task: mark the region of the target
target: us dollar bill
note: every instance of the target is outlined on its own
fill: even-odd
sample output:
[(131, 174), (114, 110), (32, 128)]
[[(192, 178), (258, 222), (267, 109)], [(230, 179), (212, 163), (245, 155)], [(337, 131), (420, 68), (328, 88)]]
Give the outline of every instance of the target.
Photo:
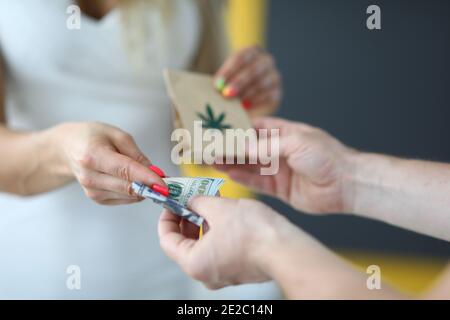
[(169, 197), (181, 205), (186, 207), (190, 199), (197, 196), (217, 196), (220, 188), (226, 180), (218, 178), (194, 177), (196, 178), (182, 177), (172, 177), (163, 179), (169, 189)]
[(132, 188), (135, 193), (140, 196), (151, 200), (157, 204), (162, 206), (167, 209), (174, 214), (189, 221), (190, 222), (198, 226), (202, 226), (204, 222), (204, 218), (193, 212), (185, 207), (181, 205), (177, 202), (154, 191), (149, 187), (145, 185), (138, 182), (132, 182)]

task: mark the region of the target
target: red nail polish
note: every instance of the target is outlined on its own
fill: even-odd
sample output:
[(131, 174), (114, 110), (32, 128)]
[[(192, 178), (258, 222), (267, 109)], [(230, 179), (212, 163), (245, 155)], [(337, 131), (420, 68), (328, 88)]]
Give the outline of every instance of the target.
[(225, 87), (222, 93), (226, 98), (232, 98), (238, 95), (238, 90), (233, 86), (229, 85)]
[(252, 106), (253, 106), (251, 101), (247, 99), (243, 99), (245, 100), (242, 100), (242, 105), (244, 109), (248, 110), (252, 108)]
[(162, 178), (165, 178), (166, 176), (164, 172), (158, 167), (154, 165), (150, 165), (148, 168)]
[(151, 189), (156, 192), (159, 193), (164, 196), (167, 197), (169, 196), (169, 189), (166, 187), (157, 184), (153, 184), (155, 185), (152, 185)]

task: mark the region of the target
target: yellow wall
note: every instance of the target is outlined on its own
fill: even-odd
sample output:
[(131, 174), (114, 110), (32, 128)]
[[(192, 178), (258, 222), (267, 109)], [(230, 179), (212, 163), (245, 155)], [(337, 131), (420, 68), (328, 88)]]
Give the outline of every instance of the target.
[(267, 0), (229, 0), (229, 9), (227, 13), (227, 17), (232, 47), (234, 50), (247, 46), (256, 44), (265, 45), (265, 39), (267, 20)]
[(404, 293), (414, 297), (428, 290), (433, 283), (438, 280), (441, 273), (445, 268), (447, 264), (446, 259), (432, 258), (428, 257), (412, 256), (397, 254), (396, 255), (377, 252), (357, 252), (345, 251), (340, 253), (340, 255), (355, 265), (361, 272), (365, 273), (368, 266), (373, 265), (377, 265), (380, 267), (382, 280), (383, 282)]

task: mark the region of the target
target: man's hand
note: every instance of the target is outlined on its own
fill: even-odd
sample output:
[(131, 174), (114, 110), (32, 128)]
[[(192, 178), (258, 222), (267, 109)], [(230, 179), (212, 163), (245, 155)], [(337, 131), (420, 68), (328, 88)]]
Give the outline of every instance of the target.
[(167, 211), (163, 212), (160, 219), (159, 228), (160, 243), (162, 248), (170, 258), (174, 260), (189, 276), (204, 283), (209, 289), (217, 289), (229, 285), (254, 282), (260, 282), (269, 280), (268, 272), (264, 271), (270, 257), (273, 247), (277, 243), (278, 235), (286, 230), (296, 229), (284, 218), (262, 203), (252, 200), (236, 200), (212, 197), (200, 197), (192, 200), (190, 208), (207, 219), (208, 229), (202, 240), (198, 240), (198, 228)]
[[(254, 129), (280, 129), (280, 168), (277, 174), (269, 176), (260, 175), (260, 165), (217, 165), (217, 169), (227, 172), (231, 178), (260, 192), (275, 196), (285, 201), (297, 209), (311, 213), (326, 213), (341, 212), (349, 210), (352, 200), (352, 185), (347, 178), (351, 176), (353, 170), (352, 157), (357, 152), (347, 147), (325, 132), (317, 128), (305, 124), (292, 122), (274, 118), (260, 118), (254, 120)], [(267, 145), (269, 141), (259, 138), (258, 145)]]
[(206, 218), (209, 228), (203, 238), (198, 240), (198, 228), (165, 210), (161, 216), (159, 226), (160, 243), (162, 248), (189, 276), (202, 282), (210, 289), (216, 289), (231, 285), (258, 282), (272, 279), (280, 286), (286, 298), (291, 299), (342, 299), (381, 298), (385, 299), (398, 298), (399, 296), (385, 285), (382, 290), (366, 290), (366, 276), (357, 271), (307, 234), (303, 232), (264, 204), (253, 200), (235, 200), (212, 197), (202, 197), (191, 200), (191, 208)]

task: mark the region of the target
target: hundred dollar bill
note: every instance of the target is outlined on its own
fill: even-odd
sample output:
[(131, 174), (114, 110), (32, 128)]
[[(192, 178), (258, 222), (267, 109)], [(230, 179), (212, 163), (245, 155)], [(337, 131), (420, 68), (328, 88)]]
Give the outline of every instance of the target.
[(152, 189), (145, 185), (137, 182), (133, 182), (132, 187), (133, 191), (138, 195), (145, 198), (150, 199), (154, 202), (162, 206), (170, 211), (174, 214), (187, 220), (196, 225), (200, 227), (204, 224), (204, 218), (195, 213), (173, 200), (160, 194), (153, 191)]
[(223, 184), (225, 182), (224, 179), (216, 178), (212, 178), (194, 177), (196, 178), (183, 177), (177, 178), (179, 177), (171, 178), (165, 178), (163, 179), (168, 186), (169, 190), (169, 197), (173, 200), (182, 205), (186, 207), (190, 199), (196, 196), (216, 196), (218, 193), (220, 188)]

